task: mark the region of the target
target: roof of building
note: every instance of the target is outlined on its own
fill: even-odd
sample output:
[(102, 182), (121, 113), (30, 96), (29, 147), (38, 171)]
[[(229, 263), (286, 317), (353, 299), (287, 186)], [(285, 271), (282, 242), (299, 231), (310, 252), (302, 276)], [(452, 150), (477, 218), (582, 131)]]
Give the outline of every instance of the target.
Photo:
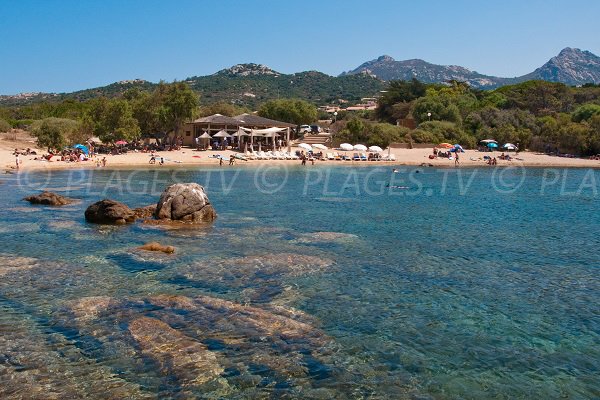
[(195, 123), (206, 123), (215, 124), (230, 125), (237, 126), (241, 125), (239, 120), (226, 116), (219, 114), (216, 114), (197, 119), (192, 122)]
[(270, 119), (262, 117), (257, 115), (251, 114), (242, 114), (237, 116), (233, 117), (236, 121), (239, 121), (240, 125), (250, 127), (294, 127), (297, 125), (289, 123)]

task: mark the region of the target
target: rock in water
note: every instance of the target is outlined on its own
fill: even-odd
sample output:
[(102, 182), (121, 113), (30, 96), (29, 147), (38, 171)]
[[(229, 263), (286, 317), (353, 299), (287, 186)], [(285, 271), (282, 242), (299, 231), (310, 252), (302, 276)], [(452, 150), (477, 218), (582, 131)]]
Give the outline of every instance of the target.
[(33, 204), (38, 204), (54, 206), (61, 206), (70, 204), (74, 202), (74, 200), (48, 191), (45, 191), (38, 195), (32, 195), (24, 198), (23, 200), (27, 201)]
[(184, 221), (197, 223), (208, 222), (212, 222), (216, 217), (216, 213), (209, 201), (203, 187), (195, 183), (180, 183), (169, 186), (162, 194), (157, 205), (154, 216), (160, 220), (167, 220)]
[(132, 210), (137, 218), (140, 219), (144, 219), (151, 218), (153, 217), (156, 210), (156, 206), (155, 204), (147, 206), (136, 208)]
[(147, 317), (140, 317), (129, 323), (129, 331), (138, 344), (143, 353), (156, 360), (164, 372), (175, 374), (183, 386), (200, 385), (218, 377), (223, 371), (214, 353), (208, 350), (205, 345), (181, 333), (162, 321)]
[(143, 245), (139, 247), (140, 250), (153, 251), (164, 252), (162, 253), (170, 254), (175, 252), (175, 248), (173, 246), (163, 245), (157, 242), (151, 242)]
[(85, 217), (88, 222), (103, 224), (115, 224), (120, 225), (134, 222), (136, 218), (134, 212), (126, 205), (109, 199), (105, 199), (89, 206), (85, 212)]

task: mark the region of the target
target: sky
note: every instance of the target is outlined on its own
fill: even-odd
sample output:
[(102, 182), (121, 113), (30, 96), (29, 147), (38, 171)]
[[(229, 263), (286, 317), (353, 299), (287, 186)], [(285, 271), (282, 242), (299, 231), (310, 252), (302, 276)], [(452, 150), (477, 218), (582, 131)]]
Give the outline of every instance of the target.
[(0, 0), (0, 94), (14, 94), (24, 92), (67, 92), (106, 85), (117, 81), (138, 78), (155, 82), (181, 80), (193, 76), (209, 75), (236, 64), (250, 62), (264, 64), (282, 73), (316, 70), (332, 75), (337, 75), (384, 54), (399, 60), (418, 58), (435, 64), (459, 65), (483, 74), (506, 77), (521, 76), (542, 65), (565, 47), (575, 47), (600, 55), (600, 0), (478, 0), (422, 0), (244, 0)]

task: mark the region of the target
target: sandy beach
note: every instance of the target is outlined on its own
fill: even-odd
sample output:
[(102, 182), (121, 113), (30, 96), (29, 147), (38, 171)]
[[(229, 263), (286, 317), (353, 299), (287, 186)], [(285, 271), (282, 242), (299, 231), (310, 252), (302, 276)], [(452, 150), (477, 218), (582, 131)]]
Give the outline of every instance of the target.
[[(165, 165), (149, 164), (150, 153), (132, 152), (119, 155), (98, 155), (100, 159), (106, 157), (106, 167), (124, 168), (129, 167), (160, 168), (177, 166), (184, 167), (219, 165), (218, 154), (224, 158), (224, 165), (228, 165), (228, 161), (231, 154), (241, 154), (233, 150), (219, 151), (199, 151), (189, 148), (183, 148), (178, 151), (166, 151), (156, 153), (158, 157), (164, 157)], [(573, 167), (580, 168), (600, 168), (600, 161), (587, 159), (559, 157), (525, 151), (518, 154), (510, 153), (514, 160), (508, 161), (498, 159), (502, 152), (484, 153), (474, 150), (468, 150), (460, 154), (460, 167), (491, 167), (482, 159), (486, 155), (496, 157), (498, 166), (548, 167), (553, 168)], [(366, 165), (406, 165), (410, 166), (426, 164), (436, 167), (455, 167), (455, 162), (446, 158), (429, 159), (432, 149), (394, 149), (391, 150), (397, 161), (315, 161), (315, 165), (349, 165), (353, 166)], [(47, 169), (66, 169), (97, 168), (95, 159), (82, 162), (46, 161), (35, 160), (36, 155), (21, 155), (20, 170)], [(15, 171), (15, 157), (13, 153), (15, 148), (22, 150), (28, 148), (35, 150), (38, 155), (44, 154), (46, 150), (37, 148), (34, 141), (24, 139), (15, 141), (6, 139), (0, 139), (0, 165), (4, 171)], [(235, 166), (249, 166), (265, 163), (273, 164), (277, 163), (290, 165), (300, 164), (300, 160), (236, 160)], [(292, 151), (297, 151), (298, 147), (292, 147)], [(353, 152), (349, 151), (345, 153), (352, 156)], [(389, 154), (386, 148), (384, 155)], [(312, 166), (309, 161), (306, 166)]]

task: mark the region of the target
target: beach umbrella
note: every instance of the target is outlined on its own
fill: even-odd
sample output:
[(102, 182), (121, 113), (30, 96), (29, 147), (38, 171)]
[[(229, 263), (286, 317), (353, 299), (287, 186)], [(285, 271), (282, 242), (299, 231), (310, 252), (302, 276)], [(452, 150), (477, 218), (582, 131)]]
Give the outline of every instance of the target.
[(491, 149), (492, 148), (498, 148), (498, 145), (495, 143), (491, 142), (487, 144), (487, 147)]
[(458, 151), (463, 152), (464, 152), (464, 151), (463, 147), (459, 144), (455, 144), (454, 147), (454, 152)]
[(77, 144), (73, 146), (73, 148), (81, 150), (83, 153), (87, 155), (89, 152), (88, 148), (85, 146), (81, 144)]
[(383, 152), (383, 149), (381, 147), (377, 146), (370, 146), (368, 149), (369, 151), (374, 152)]
[(306, 143), (301, 143), (297, 146), (304, 149), (308, 151), (312, 151), (312, 146)]
[(117, 145), (127, 145), (128, 143), (128, 142), (124, 140), (120, 140), (114, 143)]
[(452, 144), (448, 143), (441, 143), (435, 147), (449, 149), (454, 148), (454, 146)]
[(340, 148), (344, 151), (349, 151), (353, 150), (353, 148), (355, 147), (348, 143), (342, 143), (340, 146)]
[(251, 135), (245, 131), (244, 130), (240, 128), (240, 129), (232, 135), (235, 137), (246, 137)]
[(517, 148), (517, 146), (511, 143), (507, 143), (502, 146), (504, 149), (511, 150), (516, 150)]
[(317, 144), (312, 145), (312, 147), (322, 150), (327, 150), (328, 148), (322, 144), (317, 143)]
[(366, 146), (361, 144), (358, 144), (353, 146), (354, 150), (361, 151), (367, 151), (367, 147)]
[(203, 134), (198, 137), (201, 139), (209, 139), (211, 138), (210, 134), (209, 134), (206, 132), (203, 133)]
[(480, 143), (487, 144), (492, 143), (496, 143), (497, 145), (497, 141), (496, 141), (492, 139), (484, 139), (486, 140), (481, 140)]
[(220, 138), (231, 138), (231, 134), (230, 136), (225, 130), (220, 130), (220, 131), (216, 133), (213, 137)]

